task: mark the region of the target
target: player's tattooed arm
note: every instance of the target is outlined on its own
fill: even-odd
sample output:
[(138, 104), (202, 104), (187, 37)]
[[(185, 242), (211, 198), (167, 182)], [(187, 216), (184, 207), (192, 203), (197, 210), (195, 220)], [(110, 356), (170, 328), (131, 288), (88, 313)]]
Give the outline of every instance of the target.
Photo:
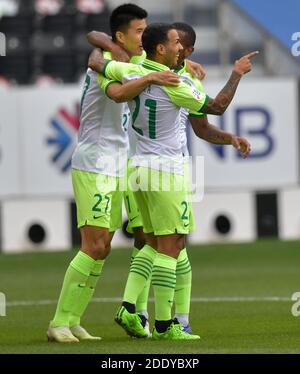
[(202, 117), (194, 117), (190, 116), (189, 119), (191, 123), (194, 132), (196, 136), (210, 143), (216, 144), (231, 145), (239, 151), (245, 159), (249, 155), (251, 148), (250, 143), (244, 138), (235, 135), (229, 132), (224, 131), (216, 127), (209, 123), (206, 116)]
[(189, 119), (191, 123), (194, 132), (197, 137), (201, 138), (206, 141), (215, 144), (231, 144), (232, 137), (232, 133), (226, 132), (212, 125), (208, 122), (208, 120), (207, 116), (199, 117), (194, 117), (190, 116)]
[(113, 41), (110, 36), (109, 36), (105, 33), (96, 31), (92, 31), (87, 34), (87, 39), (90, 44), (97, 48), (101, 48), (103, 50), (111, 51), (113, 60), (119, 61), (122, 62), (127, 62), (129, 61), (129, 57), (125, 50), (123, 49), (115, 43)]
[(88, 63), (88, 67), (95, 71), (99, 73), (99, 74), (102, 73), (104, 66), (107, 60), (104, 59), (102, 52), (99, 48), (95, 48), (91, 53), (89, 57)]
[(254, 51), (244, 56), (235, 62), (234, 68), (232, 73), (228, 81), (222, 90), (218, 94), (213, 100), (211, 97), (201, 111), (208, 114), (221, 115), (224, 113), (231, 102), (234, 96), (239, 83), (243, 75), (247, 74), (252, 69), (251, 58), (257, 55), (258, 51)]

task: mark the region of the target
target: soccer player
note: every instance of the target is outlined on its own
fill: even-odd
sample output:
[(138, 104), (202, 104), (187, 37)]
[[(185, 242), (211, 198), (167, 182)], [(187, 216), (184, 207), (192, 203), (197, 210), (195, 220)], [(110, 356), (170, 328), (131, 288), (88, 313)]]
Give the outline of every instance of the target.
[[(77, 209), (77, 218), (82, 240), (81, 249), (72, 261), (67, 270), (55, 314), (47, 332), (48, 340), (62, 342), (77, 342), (81, 340), (97, 340), (101, 338), (91, 336), (80, 324), (80, 320), (93, 294), (107, 256), (110, 250), (110, 244), (115, 230), (122, 226), (122, 202), (123, 192), (121, 186), (122, 182), (125, 190), (124, 175), (127, 165), (128, 138), (125, 130), (129, 115), (127, 104), (116, 104), (111, 98), (118, 102), (131, 100), (150, 84), (167, 84), (176, 86), (179, 82), (176, 74), (169, 72), (158, 72), (124, 84), (106, 79), (88, 68), (82, 95), (80, 125), (78, 144), (74, 152), (72, 160), (72, 180)], [(142, 55), (141, 36), (146, 26), (145, 19), (148, 13), (136, 5), (130, 5), (116, 10), (111, 17), (112, 35), (130, 56)], [(105, 53), (106, 58), (111, 58), (110, 53)]]
[[(181, 134), (182, 152), (188, 162), (189, 158), (189, 151), (187, 145), (187, 138), (186, 129), (190, 122), (196, 136), (210, 143), (232, 145), (242, 153), (243, 157), (247, 157), (251, 149), (249, 143), (246, 139), (221, 130), (208, 123), (207, 115), (205, 114), (190, 117), (187, 109), (181, 107)], [(176, 282), (174, 299), (175, 305), (175, 314), (172, 320), (181, 324), (184, 331), (192, 333), (190, 326), (189, 319), (190, 303), (192, 280), (192, 272), (191, 267), (187, 253), (186, 248), (182, 248), (177, 259), (176, 274)], [(188, 23), (176, 22), (172, 24), (178, 33), (180, 42), (183, 48), (180, 52), (176, 69), (174, 71), (185, 79), (185, 81), (195, 86), (200, 92), (204, 92), (202, 84), (199, 80), (186, 71), (185, 66), (185, 60), (190, 57), (194, 50), (194, 46), (196, 39), (196, 34), (194, 30)], [(190, 231), (194, 231), (194, 223), (193, 208), (190, 204)], [(187, 161), (185, 173), (185, 177), (188, 178), (189, 172), (189, 164)], [(189, 179), (186, 184), (189, 185)]]
[[(136, 154), (132, 159), (131, 182), (135, 197), (141, 212), (144, 229), (148, 242), (152, 242), (152, 246), (144, 247), (133, 260), (126, 286), (122, 305), (117, 312), (116, 320), (130, 335), (139, 336), (138, 331), (134, 331), (135, 307), (136, 299), (151, 273), (155, 299), (155, 327), (153, 331), (153, 339), (199, 339), (198, 335), (191, 335), (183, 331), (180, 324), (174, 324), (171, 317), (171, 312), (176, 281), (176, 272), (177, 258), (184, 245), (184, 235), (189, 232), (190, 207), (187, 201), (187, 192), (183, 189), (178, 192), (174, 186), (183, 185), (184, 165), (180, 135), (180, 107), (188, 108), (191, 115), (198, 116), (206, 113), (222, 115), (231, 101), (242, 76), (251, 70), (250, 58), (257, 54), (253, 52), (236, 61), (233, 73), (226, 85), (214, 99), (199, 91), (192, 85), (182, 82), (175, 88), (151, 86), (145, 90), (129, 104), (133, 119), (132, 127), (138, 140)], [(147, 27), (142, 38), (147, 57), (142, 66), (102, 60), (103, 72), (106, 77), (124, 82), (148, 74), (152, 71), (166, 71), (177, 64), (179, 53), (182, 49), (177, 31), (171, 25), (161, 24), (154, 24)], [(170, 180), (171, 191), (152, 191), (150, 184), (155, 180), (160, 182), (165, 179)], [(134, 181), (139, 181), (140, 188), (136, 188)], [(148, 175), (152, 176), (149, 183)]]

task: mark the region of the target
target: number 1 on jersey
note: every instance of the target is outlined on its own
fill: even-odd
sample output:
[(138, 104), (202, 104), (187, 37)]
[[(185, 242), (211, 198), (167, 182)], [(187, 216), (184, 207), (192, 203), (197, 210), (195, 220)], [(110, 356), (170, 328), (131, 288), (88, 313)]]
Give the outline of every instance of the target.
[[(149, 130), (149, 138), (152, 139), (156, 139), (156, 114), (157, 104), (156, 100), (150, 99), (146, 99), (145, 102), (145, 106), (149, 108), (148, 126)], [(137, 97), (134, 99), (136, 106), (132, 117), (133, 121), (132, 126), (135, 131), (141, 135), (144, 136), (143, 130), (134, 126), (135, 121), (139, 113), (140, 107), (140, 99), (141, 98)]]
[(156, 139), (156, 107), (157, 105), (156, 100), (148, 99), (146, 99), (145, 102), (145, 106), (149, 108), (149, 135), (150, 139)]

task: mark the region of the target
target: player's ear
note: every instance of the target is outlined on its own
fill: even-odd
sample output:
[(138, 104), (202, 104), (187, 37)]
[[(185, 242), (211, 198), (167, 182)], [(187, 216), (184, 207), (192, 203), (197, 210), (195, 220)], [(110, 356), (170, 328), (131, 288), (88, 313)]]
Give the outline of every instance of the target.
[(157, 53), (160, 55), (164, 55), (165, 53), (165, 46), (162, 44), (158, 44), (156, 48)]
[(185, 49), (185, 58), (189, 57), (194, 51), (194, 47), (189, 47)]
[(120, 31), (118, 31), (116, 32), (116, 36), (115, 36), (117, 41), (120, 43), (124, 44), (124, 33)]

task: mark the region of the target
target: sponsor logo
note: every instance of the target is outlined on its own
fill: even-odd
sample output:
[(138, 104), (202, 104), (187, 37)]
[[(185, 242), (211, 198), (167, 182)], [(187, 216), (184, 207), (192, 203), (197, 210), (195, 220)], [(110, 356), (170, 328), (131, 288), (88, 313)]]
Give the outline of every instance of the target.
[(76, 146), (78, 129), (80, 125), (80, 121), (79, 104), (77, 104), (73, 113), (69, 111), (63, 107), (59, 109), (57, 113), (52, 117), (50, 121), (50, 125), (54, 133), (46, 139), (47, 145), (53, 149), (53, 154), (51, 160), (58, 169), (63, 173), (67, 172), (71, 166), (71, 161), (72, 155)]

